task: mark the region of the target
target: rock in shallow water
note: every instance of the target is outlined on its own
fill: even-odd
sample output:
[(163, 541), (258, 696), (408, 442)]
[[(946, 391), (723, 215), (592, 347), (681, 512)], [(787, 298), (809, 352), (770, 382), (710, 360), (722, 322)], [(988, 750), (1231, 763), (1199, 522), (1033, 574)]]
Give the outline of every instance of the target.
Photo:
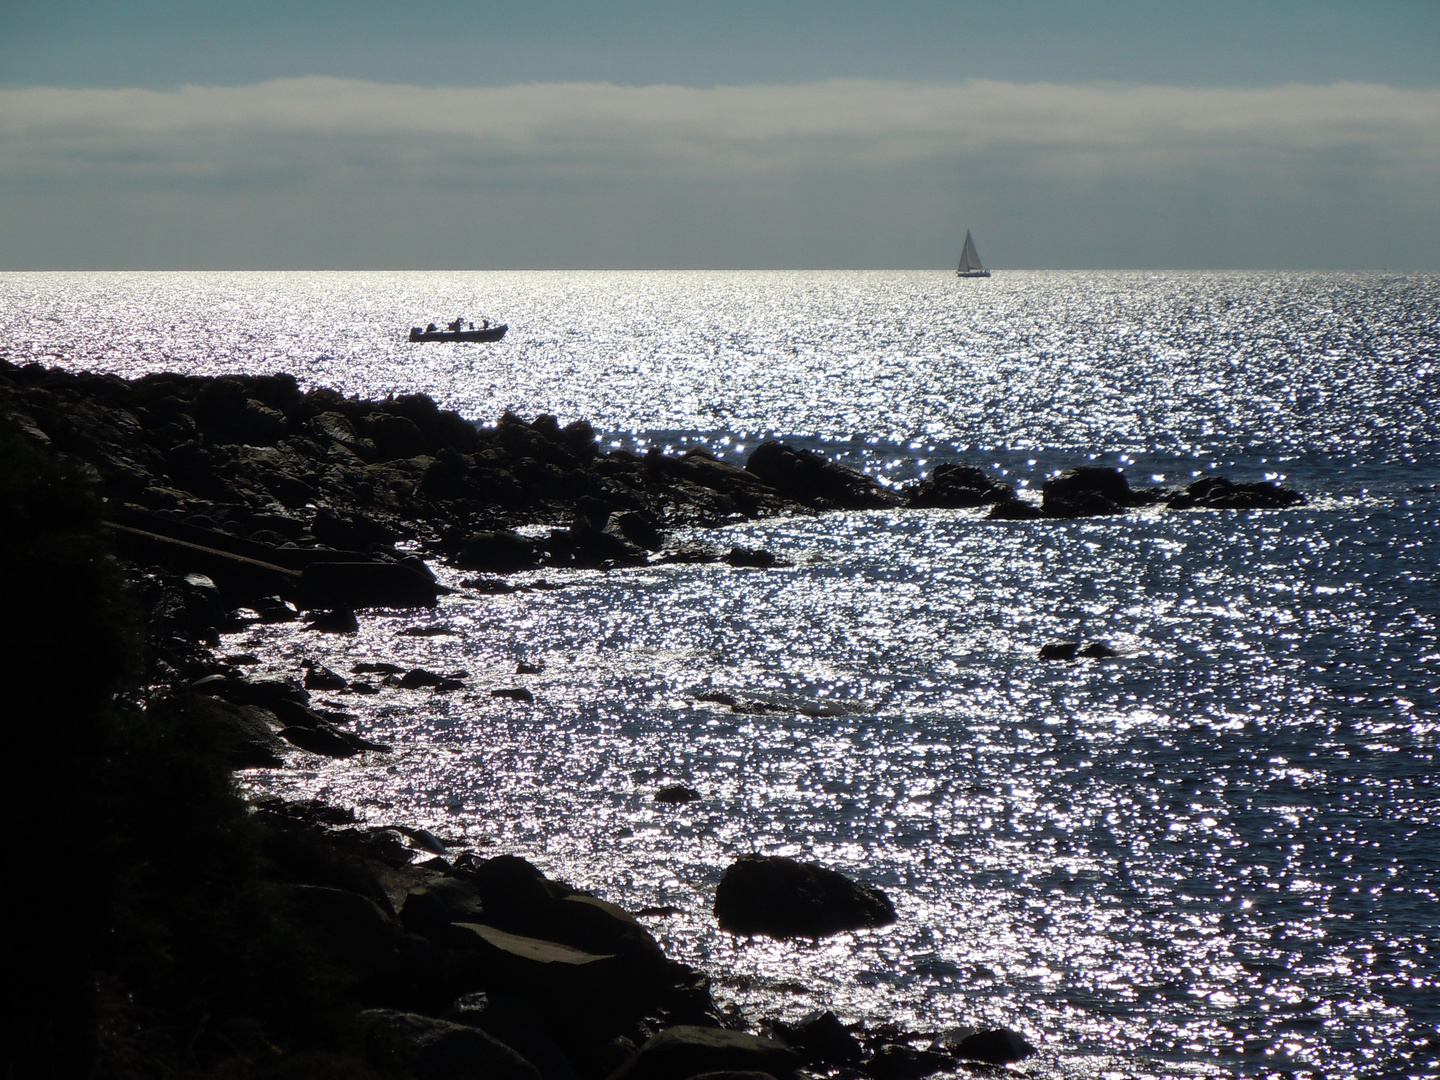
[(721, 928), (735, 934), (762, 934), (779, 939), (798, 937), (817, 938), (841, 932), (893, 923), (897, 917), (892, 903), (882, 891), (859, 884), (834, 871), (817, 865), (785, 858), (750, 855), (742, 857), (727, 870), (717, 889), (714, 911)]

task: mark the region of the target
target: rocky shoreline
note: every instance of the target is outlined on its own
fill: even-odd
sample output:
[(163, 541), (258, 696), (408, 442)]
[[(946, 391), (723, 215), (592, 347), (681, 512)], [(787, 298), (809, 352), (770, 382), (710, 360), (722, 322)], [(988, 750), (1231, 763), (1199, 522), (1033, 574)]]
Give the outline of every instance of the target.
[[(312, 667), (302, 682), (252, 679), (210, 651), (241, 608), (264, 620), (308, 618), (315, 633), (354, 630), (358, 609), (435, 604), (442, 592), (424, 557), (488, 575), (465, 582), (476, 593), (507, 591), (503, 575), (544, 567), (605, 570), (660, 561), (723, 561), (740, 568), (775, 565), (773, 552), (672, 543), (674, 530), (786, 514), (883, 508), (988, 507), (990, 519), (1065, 519), (1163, 503), (1173, 509), (1283, 507), (1302, 500), (1287, 488), (1207, 478), (1181, 491), (1133, 490), (1117, 469), (1079, 468), (1047, 482), (1038, 506), (969, 464), (941, 464), (923, 482), (898, 490), (780, 441), (762, 443), (741, 468), (695, 449), (683, 455), (601, 452), (591, 425), (507, 416), (483, 428), (419, 395), (368, 403), (321, 389), (302, 392), (290, 376), (121, 378), (0, 362), (0, 423), (20, 460), (52, 462), (93, 500), (105, 544), (122, 559), (142, 624), (139, 661), (116, 695), (132, 725), (143, 716), (204, 742), (213, 773), (282, 764), (282, 744), (333, 757), (384, 752), (311, 705), (309, 694), (345, 677)], [(164, 1059), (172, 1075), (499, 1076), (551, 1080), (683, 1080), (704, 1074), (864, 1076), (900, 1080), (1024, 1060), (1034, 1049), (1009, 1030), (917, 1033), (844, 1024), (826, 1012), (792, 1024), (722, 1013), (711, 998), (705, 974), (670, 960), (633, 914), (546, 877), (522, 858), (451, 853), (422, 830), (367, 830), (335, 807), (262, 802), (216, 816), (246, 837), (245, 886), (258, 888), (260, 918), (332, 982), (313, 997), (343, 1019), (309, 1031), (224, 1038)], [(752, 856), (732, 866), (715, 897), (718, 923), (732, 933), (813, 938), (894, 920), (889, 898), (820, 867)], [(92, 1030), (99, 1075), (145, 1075), (132, 1051), (149, 1027), (176, 1022), (160, 1003), (126, 1011), (116, 1002), (146, 998), (139, 961), (111, 959), (84, 953), (91, 1007), (120, 1013)], [(401, 685), (443, 685), (444, 673), (375, 671)], [(110, 993), (94, 972), (109, 969), (125, 988)]]

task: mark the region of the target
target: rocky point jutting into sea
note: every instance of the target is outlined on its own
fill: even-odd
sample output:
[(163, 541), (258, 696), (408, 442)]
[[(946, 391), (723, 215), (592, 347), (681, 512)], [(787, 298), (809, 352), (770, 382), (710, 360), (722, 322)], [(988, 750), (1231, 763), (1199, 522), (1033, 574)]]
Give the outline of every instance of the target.
[[(736, 568), (769, 568), (777, 557), (761, 549), (667, 543), (673, 529), (758, 517), (872, 508), (988, 506), (996, 519), (1115, 514), (1137, 505), (1280, 507), (1302, 500), (1277, 484), (1236, 485), (1213, 476), (1182, 490), (1132, 490), (1116, 469), (1080, 468), (1048, 484), (1038, 506), (973, 467), (954, 463), (900, 492), (780, 441), (761, 444), (741, 469), (704, 453), (600, 453), (590, 424), (508, 415), (483, 428), (419, 394), (371, 403), (320, 389), (302, 392), (291, 376), (122, 378), (2, 364), (3, 423), (36, 453), (81, 463), (85, 481), (103, 501), (104, 531), (146, 613), (144, 676), (131, 692), (136, 710), (177, 713), (208, 736), (231, 768), (283, 768), (293, 752), (339, 757), (389, 752), (346, 729), (346, 716), (313, 705), (310, 692), (351, 689), (350, 678), (314, 664), (299, 679), (254, 679), (215, 652), (221, 634), (250, 619), (308, 618), (315, 634), (353, 631), (367, 609), (434, 604), (442, 591), (424, 558), (487, 574), (464, 585), (485, 594), (505, 591), (504, 574), (550, 566), (604, 571), (654, 562), (724, 562)], [(729, 1069), (785, 1076), (796, 1070), (853, 1070), (882, 1080), (907, 1080), (973, 1062), (1018, 1062), (1033, 1052), (1022, 1036), (1004, 1029), (921, 1034), (896, 1027), (844, 1025), (825, 1010), (788, 1024), (772, 1016), (762, 1038), (742, 1030), (764, 1019), (718, 1008), (703, 972), (669, 959), (632, 912), (548, 878), (520, 856), (450, 850), (424, 828), (364, 829), (343, 808), (257, 799), (250, 809), (266, 825), (258, 874), (275, 887), (276, 915), (338, 974), (336, 996), (359, 1012), (358, 1034), (336, 1051), (430, 1077), (469, 1075), (683, 1078)], [(810, 862), (746, 855), (733, 865), (715, 894), (719, 926), (739, 934), (814, 938), (895, 920), (886, 895)], [(385, 678), (368, 693), (464, 680), (444, 673), (355, 668)], [(147, 987), (120, 968), (109, 973), (131, 999)], [(145, 1019), (128, 1019), (108, 1035), (143, 1040)], [(677, 784), (656, 799), (683, 804), (700, 794)], [(124, 1071), (108, 1044), (101, 1039), (102, 1069)], [(193, 1063), (212, 1066), (226, 1055), (206, 1045)], [(295, 1037), (276, 1059), (315, 1049)], [(249, 1068), (265, 1068), (249, 1046), (236, 1051)], [(520, 525), (549, 525), (544, 537), (517, 534)]]

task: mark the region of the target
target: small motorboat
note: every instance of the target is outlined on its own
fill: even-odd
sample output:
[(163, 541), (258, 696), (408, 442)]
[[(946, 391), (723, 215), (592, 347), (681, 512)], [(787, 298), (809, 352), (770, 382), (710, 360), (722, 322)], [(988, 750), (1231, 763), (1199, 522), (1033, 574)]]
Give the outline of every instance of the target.
[(490, 325), (487, 321), (481, 328), (477, 328), (471, 322), (466, 329), (459, 319), (447, 325), (446, 329), (438, 329), (434, 323), (428, 324), (425, 328), (415, 327), (410, 328), (408, 338), (409, 342), (488, 342), (501, 340), (509, 329), (507, 324)]

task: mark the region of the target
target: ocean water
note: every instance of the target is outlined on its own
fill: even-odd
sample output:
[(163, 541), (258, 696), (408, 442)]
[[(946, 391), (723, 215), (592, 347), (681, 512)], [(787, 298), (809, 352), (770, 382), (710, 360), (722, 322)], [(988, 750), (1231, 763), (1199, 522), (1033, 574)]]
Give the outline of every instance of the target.
[[(396, 752), (338, 763), (306, 756), (247, 785), (350, 805), (368, 823), (424, 825), (459, 848), (520, 854), (578, 886), (633, 908), (678, 908), (644, 920), (672, 954), (711, 971), (717, 996), (752, 1019), (828, 1006), (847, 1020), (897, 1020), (917, 1031), (1003, 1023), (1042, 1049), (1018, 1074), (1079, 1076), (1440, 1076), (1440, 385), (1440, 277), (1399, 275), (1002, 273), (985, 282), (917, 273), (0, 274), (0, 356), (123, 373), (275, 371), (365, 396), (421, 391), (483, 423), (509, 410), (592, 420), (608, 446), (706, 447), (737, 462), (763, 437), (779, 434), (898, 485), (944, 461), (969, 460), (1034, 494), (1047, 474), (1083, 462), (1121, 465), (1134, 484), (1183, 483), (1216, 470), (1238, 480), (1276, 478), (1305, 492), (1307, 506), (1278, 512), (1141, 511), (1114, 520), (987, 522), (975, 511), (883, 511), (751, 522), (697, 536), (770, 548), (788, 565), (767, 571), (701, 565), (536, 574), (559, 588), (491, 597), (462, 589), (431, 612), (373, 612), (349, 639), (257, 624), (224, 640), (226, 653), (256, 652), (271, 673), (376, 660), (470, 673), (469, 690), (317, 695)], [(813, 858), (887, 890), (901, 914), (897, 925), (810, 944), (736, 940), (714, 928), (713, 888), (731, 859), (750, 850)], [(499, 345), (408, 345), (407, 326), (484, 315), (512, 326)], [(1040, 644), (1077, 635), (1117, 647), (1115, 660), (1042, 664)], [(687, 807), (657, 805), (655, 790), (679, 781), (703, 793)], [(775, 709), (740, 713), (703, 698), (719, 692)], [(492, 688), (529, 687), (534, 705), (490, 698)]]

